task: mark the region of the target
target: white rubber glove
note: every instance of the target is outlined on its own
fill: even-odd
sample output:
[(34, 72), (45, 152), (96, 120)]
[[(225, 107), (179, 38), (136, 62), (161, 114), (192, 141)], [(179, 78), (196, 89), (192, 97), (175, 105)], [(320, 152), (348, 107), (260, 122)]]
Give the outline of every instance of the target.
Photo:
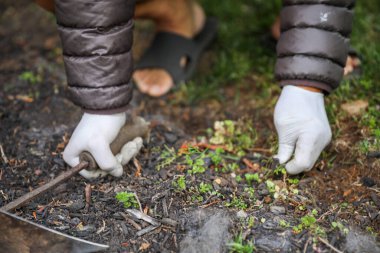
[(279, 147), (278, 154), (273, 158), (277, 158), (281, 164), (286, 163), (292, 156), (294, 151), (294, 158), (285, 165), (286, 169), (289, 174), (297, 174), (302, 172), (311, 170), (323, 150), (329, 144), (332, 135), (331, 130), (326, 113), (324, 105), (324, 94), (310, 91), (294, 86), (289, 85), (284, 87), (275, 108), (274, 117), (274, 121), (277, 131), (279, 139)]
[[(82, 151), (87, 151), (91, 153), (100, 168), (106, 173), (103, 174), (99, 172), (97, 176), (106, 174), (110, 174), (116, 177), (120, 177), (123, 173), (122, 165), (112, 153), (109, 146), (116, 137), (126, 120), (126, 113), (121, 113), (109, 115), (99, 115), (84, 113), (71, 138), (63, 153), (63, 158), (68, 165), (75, 166), (80, 163), (79, 156)], [(93, 178), (95, 174), (83, 169), (80, 174), (86, 178)]]

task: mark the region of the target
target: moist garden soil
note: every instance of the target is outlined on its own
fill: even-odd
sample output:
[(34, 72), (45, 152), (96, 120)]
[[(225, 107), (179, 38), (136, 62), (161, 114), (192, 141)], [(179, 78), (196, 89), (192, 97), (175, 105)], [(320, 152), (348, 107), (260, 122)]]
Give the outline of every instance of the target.
[[(331, 252), (333, 247), (345, 252), (379, 252), (377, 244), (380, 228), (380, 165), (376, 154), (366, 156), (352, 151), (352, 147), (362, 138), (362, 129), (348, 117), (341, 125), (341, 135), (329, 147), (326, 152), (333, 155), (323, 157), (311, 172), (292, 178), (275, 171), (276, 165), (270, 158), (275, 152), (275, 129), (272, 122), (272, 113), (275, 96), (268, 102), (253, 96), (255, 81), (249, 76), (242, 81), (247, 85), (229, 85), (223, 90), (224, 100), (203, 100), (195, 104), (187, 104), (179, 91), (158, 99), (152, 99), (136, 92), (129, 114), (142, 116), (151, 122), (149, 138), (145, 139), (143, 151), (124, 168), (124, 175), (120, 178), (107, 177), (90, 181), (76, 176), (16, 211), (17, 215), (64, 233), (95, 242), (110, 245), (110, 252), (222, 252), (230, 250), (226, 244), (234, 241), (240, 235), (245, 244), (252, 242), (258, 252)], [(53, 17), (32, 4), (21, 1), (5, 1), (0, 4), (0, 149), (0, 207), (54, 178), (68, 168), (62, 158), (62, 152), (82, 112), (65, 98), (65, 77), (59, 41)], [(215, 122), (227, 119), (246, 123), (254, 128), (257, 139), (252, 148), (246, 149), (244, 155), (234, 156), (224, 153), (227, 164), (236, 164), (232, 170), (220, 170), (207, 155), (203, 160), (204, 172), (192, 174), (187, 172), (191, 167), (186, 160), (186, 154), (196, 161), (203, 151), (212, 156), (218, 151), (207, 140)], [(121, 191), (135, 193), (141, 205), (142, 211), (160, 223), (155, 226), (130, 214), (114, 196)], [(152, 36), (142, 28), (136, 31), (136, 41)], [(211, 50), (202, 61), (207, 73), (208, 62), (213, 61), (213, 54)], [(259, 175), (259, 180), (246, 181), (246, 173)], [(144, 46), (136, 42), (135, 55), (141, 54)], [(199, 185), (211, 185), (209, 191), (200, 191)], [(312, 224), (308, 225), (303, 217), (310, 217)], [(184, 178), (185, 188), (179, 185), (180, 178)], [(200, 152), (191, 154), (193, 145)], [(237, 93), (240, 100), (236, 104)], [(300, 181), (293, 184), (293, 179)]]

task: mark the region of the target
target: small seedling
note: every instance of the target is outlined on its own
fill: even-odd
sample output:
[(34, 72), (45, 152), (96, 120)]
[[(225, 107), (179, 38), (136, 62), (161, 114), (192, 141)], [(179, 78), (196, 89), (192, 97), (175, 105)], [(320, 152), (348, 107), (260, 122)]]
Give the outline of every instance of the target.
[(255, 191), (254, 188), (250, 187), (246, 187), (248, 188), (244, 188), (244, 191), (248, 193), (250, 200), (254, 199), (255, 195), (254, 196)]
[(138, 202), (134, 193), (126, 192), (118, 192), (115, 197), (119, 202), (123, 203), (124, 207), (127, 208), (132, 208), (130, 207), (138, 208), (139, 206)]
[(233, 242), (227, 244), (230, 250), (229, 252), (232, 253), (250, 253), (254, 252), (255, 248), (254, 244), (250, 241), (246, 242), (243, 242), (243, 239), (241, 234), (239, 234), (234, 240)]
[(177, 180), (172, 182), (172, 185), (180, 191), (182, 191), (186, 190), (186, 183), (185, 176), (179, 176)]
[(178, 157), (178, 156), (174, 148), (168, 148), (166, 145), (165, 148), (160, 156), (160, 160), (161, 160), (156, 166), (156, 168), (158, 171), (172, 164)]
[(286, 228), (290, 227), (290, 225), (287, 221), (283, 220), (280, 220), (279, 223), (280, 226), (284, 228)]
[(332, 221), (331, 226), (333, 229), (337, 229), (343, 233), (343, 234), (347, 235), (349, 233), (349, 229), (345, 227), (342, 223), (338, 222), (333, 222)]
[(261, 180), (258, 173), (250, 174), (252, 173), (247, 173), (246, 175), (245, 173), (245, 178), (248, 183), (250, 184), (254, 181), (258, 182), (259, 184), (261, 181)]
[(274, 174), (277, 175), (286, 175), (286, 170), (284, 166), (278, 165), (276, 169), (274, 170)]
[(229, 202), (225, 203), (225, 206), (228, 207), (232, 207), (240, 209), (246, 209), (248, 208), (248, 204), (246, 203), (242, 197), (238, 197), (235, 195), (233, 195), (232, 200)]
[(25, 71), (19, 75), (19, 79), (27, 82), (33, 85), (37, 83), (42, 81), (42, 77), (38, 74), (33, 73), (35, 72), (29, 71)]
[(301, 219), (301, 223), (296, 226), (293, 227), (293, 231), (296, 233), (300, 233), (301, 232), (305, 229), (307, 229), (313, 234), (319, 236), (324, 237), (326, 234), (325, 230), (321, 227), (317, 225), (317, 221), (316, 216), (318, 215), (318, 211), (314, 209), (309, 213), (309, 214), (302, 217)]
[(268, 191), (271, 193), (275, 193), (276, 191), (276, 186), (274, 182), (270, 180), (266, 180), (266, 183), (265, 181)]
[(299, 184), (299, 179), (295, 178), (288, 178), (287, 181), (291, 184), (295, 185)]
[(202, 194), (211, 193), (211, 192), (213, 189), (212, 185), (210, 184), (201, 182), (199, 186), (199, 192)]

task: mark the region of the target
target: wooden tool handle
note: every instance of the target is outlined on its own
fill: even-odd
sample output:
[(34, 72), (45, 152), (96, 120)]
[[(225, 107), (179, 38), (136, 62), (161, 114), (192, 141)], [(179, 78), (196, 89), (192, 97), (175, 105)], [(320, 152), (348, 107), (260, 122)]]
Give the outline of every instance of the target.
[[(117, 136), (110, 146), (112, 153), (115, 155), (120, 152), (123, 146), (137, 137), (141, 137), (143, 138), (147, 136), (149, 128), (149, 124), (143, 118), (139, 117), (135, 117), (134, 119), (128, 122), (122, 127)], [(88, 162), (87, 170), (94, 170), (99, 169), (98, 165), (93, 157), (90, 153), (85, 151), (80, 154), (80, 160)]]

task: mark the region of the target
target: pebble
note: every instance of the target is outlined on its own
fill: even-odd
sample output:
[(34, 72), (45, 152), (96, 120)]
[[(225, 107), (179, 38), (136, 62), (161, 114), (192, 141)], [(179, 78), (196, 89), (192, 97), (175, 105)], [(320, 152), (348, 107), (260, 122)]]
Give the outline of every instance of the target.
[(247, 218), (248, 216), (248, 215), (245, 211), (241, 210), (237, 212), (237, 217), (240, 218)]
[(160, 169), (158, 173), (160, 177), (164, 180), (166, 180), (168, 177), (168, 171), (165, 169)]
[(169, 132), (165, 133), (164, 132), (164, 136), (167, 142), (171, 143), (171, 144), (175, 142), (178, 138), (175, 134), (171, 133), (167, 133)]
[[(198, 228), (189, 231), (185, 236), (180, 243), (180, 253), (187, 253), (210, 252), (228, 252), (225, 248), (226, 241), (232, 240), (232, 237), (229, 231), (230, 224), (230, 220), (227, 213), (219, 212), (214, 214), (204, 213), (209, 217), (202, 222)], [(195, 211), (194, 215), (193, 220), (195, 220), (199, 217), (200, 213)]]
[(257, 191), (260, 196), (266, 196), (270, 194), (269, 190), (268, 190), (266, 185), (263, 183), (262, 183), (258, 186), (258, 190)]
[(266, 196), (264, 197), (264, 201), (266, 204), (270, 204), (272, 202), (272, 198), (270, 196)]
[(78, 211), (84, 208), (85, 206), (85, 204), (83, 200), (78, 200), (74, 202), (68, 207), (70, 209), (68, 210), (74, 211)]
[(281, 215), (286, 213), (286, 209), (284, 207), (280, 206), (271, 206), (270, 209), (271, 212), (276, 215)]
[(83, 236), (87, 235), (91, 233), (95, 233), (96, 231), (96, 227), (92, 225), (87, 225), (85, 226), (77, 226), (76, 230), (79, 236)]
[(277, 229), (278, 225), (277, 227), (277, 224), (271, 221), (266, 221), (262, 226), (263, 228), (269, 230), (273, 230)]
[(275, 233), (259, 235), (255, 240), (255, 245), (257, 248), (257, 252), (294, 252), (290, 250), (292, 246), (292, 243), (290, 239), (292, 235), (290, 231), (286, 231), (285, 233), (279, 234)]
[(225, 179), (221, 177), (219, 177), (215, 179), (214, 182), (222, 187), (224, 187), (228, 185), (228, 181)]
[(79, 218), (75, 217), (74, 218), (70, 220), (70, 223), (76, 226), (81, 223), (81, 220)]
[(367, 187), (372, 187), (376, 185), (376, 182), (374, 181), (375, 180), (369, 177), (363, 177), (361, 180), (362, 184)]

